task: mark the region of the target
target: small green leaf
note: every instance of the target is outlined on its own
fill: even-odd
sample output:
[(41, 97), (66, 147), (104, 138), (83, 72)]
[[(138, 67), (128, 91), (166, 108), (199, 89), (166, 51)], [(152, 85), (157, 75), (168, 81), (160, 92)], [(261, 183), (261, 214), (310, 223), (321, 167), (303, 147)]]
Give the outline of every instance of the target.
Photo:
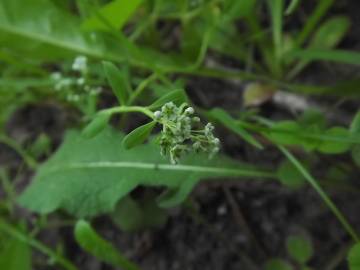
[(271, 129), (267, 136), (271, 140), (278, 144), (283, 145), (302, 145), (302, 138), (298, 136), (297, 137), (297, 133), (302, 131), (302, 129), (298, 123), (294, 121), (280, 121), (271, 126)]
[[(142, 2), (144, 0), (135, 0), (127, 1), (119, 0), (115, 0), (100, 8), (95, 15), (83, 22), (82, 28), (86, 30), (108, 30), (110, 31), (114, 29), (121, 29), (131, 16), (136, 10)], [(106, 23), (102, 20), (99, 16), (103, 17)]]
[(266, 262), (265, 266), (265, 270), (293, 270), (293, 268), (289, 263), (284, 260), (280, 259), (272, 259), (267, 262)]
[(136, 146), (141, 144), (148, 138), (156, 123), (155, 121), (152, 121), (135, 129), (125, 136), (125, 137), (122, 142), (125, 149), (130, 149)]
[[(336, 142), (328, 140), (324, 140), (318, 145), (317, 150), (323, 153), (330, 154), (340, 154), (345, 152), (349, 150), (351, 143), (345, 142), (339, 142), (341, 141)], [(325, 131), (323, 135), (328, 136), (341, 137), (345, 138), (349, 137), (349, 133), (348, 130), (342, 127), (333, 127)]]
[(209, 115), (218, 121), (226, 127), (238, 135), (246, 141), (257, 148), (262, 149), (263, 149), (263, 147), (249, 132), (238, 125), (237, 121), (230, 116), (227, 112), (221, 109), (217, 108), (213, 109), (209, 112)]
[(111, 114), (104, 113), (100, 113), (96, 115), (95, 116), (95, 117), (85, 128), (82, 133), (83, 137), (86, 138), (91, 138), (95, 136), (101, 132), (108, 124), (109, 121), (111, 117)]
[(129, 80), (125, 71), (124, 70), (122, 71), (117, 68), (113, 63), (109, 62), (103, 62), (103, 66), (104, 68), (105, 74), (110, 85), (120, 104), (121, 105), (126, 105), (127, 100), (128, 96)]
[(313, 248), (312, 243), (308, 237), (301, 235), (292, 235), (287, 238), (286, 243), (287, 248), (288, 252), (292, 258), (298, 261), (299, 263), (304, 264), (313, 256)]
[(277, 174), (279, 179), (281, 183), (292, 188), (297, 188), (301, 187), (306, 183), (306, 179), (304, 177), (299, 171), (290, 161), (286, 160), (280, 164), (280, 165), (277, 171)]
[(350, 130), (351, 134), (355, 134), (360, 135), (360, 110), (354, 117), (350, 126)]
[(76, 241), (83, 249), (91, 254), (98, 259), (114, 266), (119, 267), (125, 270), (139, 270), (140, 268), (130, 261), (125, 257), (117, 250), (113, 246), (113, 245), (104, 239), (96, 233), (89, 223), (83, 220), (79, 220), (76, 224), (74, 232)]
[(161, 97), (153, 103), (147, 107), (149, 108), (147, 109), (153, 110), (157, 109), (161, 107), (165, 104), (169, 102), (172, 102), (176, 104), (176, 105), (180, 105), (185, 102), (187, 102), (187, 98), (186, 94), (184, 90), (174, 90)]
[(309, 45), (310, 48), (314, 48), (323, 49), (327, 48), (330, 49), (336, 46), (341, 40), (345, 35), (350, 26), (350, 23), (348, 18), (344, 16), (336, 16), (338, 17), (333, 17), (326, 21), (322, 24), (314, 35)]
[(358, 243), (351, 248), (351, 249), (348, 255), (348, 261), (350, 270), (360, 270), (360, 244)]

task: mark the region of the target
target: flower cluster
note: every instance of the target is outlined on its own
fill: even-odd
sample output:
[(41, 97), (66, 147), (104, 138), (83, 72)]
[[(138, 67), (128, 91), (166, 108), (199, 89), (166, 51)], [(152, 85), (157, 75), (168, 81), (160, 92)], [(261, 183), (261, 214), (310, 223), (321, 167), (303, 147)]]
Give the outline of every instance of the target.
[(161, 148), (161, 154), (165, 155), (169, 154), (171, 163), (174, 164), (178, 163), (181, 157), (192, 150), (196, 152), (205, 152), (211, 157), (219, 151), (220, 140), (213, 135), (214, 126), (209, 122), (203, 129), (195, 129), (193, 128), (200, 125), (200, 118), (193, 115), (195, 110), (191, 107), (188, 107), (187, 104), (183, 104), (179, 107), (172, 102), (169, 102), (162, 106), (161, 110), (154, 112), (154, 119), (163, 126), (159, 143)]
[(88, 73), (87, 58), (84, 56), (77, 56), (72, 64), (71, 69), (76, 72), (81, 76), (79, 77), (68, 76), (60, 72), (55, 72), (51, 74), (51, 78), (54, 83), (54, 87), (55, 91), (60, 92), (64, 92), (66, 100), (70, 102), (78, 102), (83, 99), (87, 98), (89, 95), (94, 96), (98, 95), (101, 91), (101, 87), (91, 87), (87, 85), (88, 77)]

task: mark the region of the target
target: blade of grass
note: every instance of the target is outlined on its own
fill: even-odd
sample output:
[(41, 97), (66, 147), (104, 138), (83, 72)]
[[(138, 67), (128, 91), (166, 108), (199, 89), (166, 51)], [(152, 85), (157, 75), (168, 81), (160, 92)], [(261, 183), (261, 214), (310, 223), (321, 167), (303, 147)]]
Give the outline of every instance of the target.
[(305, 61), (320, 60), (338, 62), (348, 64), (356, 65), (360, 65), (360, 53), (351, 51), (343, 50), (335, 50), (313, 49), (305, 49), (303, 50), (297, 50), (290, 52), (287, 56), (290, 58), (298, 58)]
[(313, 176), (309, 173), (296, 157), (289, 152), (285, 147), (278, 145), (277, 146), (279, 149), (285, 156), (299, 171), (320, 196), (325, 203), (337, 218), (344, 228), (352, 238), (356, 242), (360, 242), (360, 239), (354, 229), (349, 223), (345, 217), (322, 188), (317, 182)]
[(300, 3), (302, 1), (298, 0), (292, 0), (288, 6), (285, 11), (285, 15), (291, 15), (296, 9)]

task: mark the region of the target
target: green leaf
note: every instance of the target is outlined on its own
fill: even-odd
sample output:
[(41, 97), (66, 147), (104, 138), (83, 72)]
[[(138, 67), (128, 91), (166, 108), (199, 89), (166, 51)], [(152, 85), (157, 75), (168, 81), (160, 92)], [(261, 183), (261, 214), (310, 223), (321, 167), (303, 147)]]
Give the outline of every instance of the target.
[(360, 53), (353, 51), (342, 50), (320, 49), (297, 49), (299, 50), (294, 50), (285, 55), (286, 57), (294, 59), (299, 59), (309, 61), (317, 60), (324, 61), (329, 61), (342, 63), (354, 65), (360, 65)]
[(190, 182), (196, 182), (200, 179), (211, 179), (221, 176), (274, 178), (273, 174), (248, 165), (243, 164), (218, 156), (210, 160), (202, 155), (189, 155), (184, 159), (183, 164), (171, 165), (165, 158), (161, 156), (159, 146), (154, 142), (139, 146), (130, 150), (125, 150), (122, 145), (123, 136), (112, 129), (108, 128), (97, 136), (90, 139), (85, 139), (74, 131), (68, 133), (63, 144), (53, 156), (39, 168), (35, 177), (31, 184), (20, 197), (19, 201), (22, 206), (40, 213), (49, 213), (59, 208), (65, 209), (66, 211), (79, 217), (92, 216), (113, 211), (116, 203), (139, 185), (178, 188)]
[(149, 108), (147, 109), (153, 110), (157, 109), (161, 107), (165, 104), (169, 102), (172, 102), (176, 104), (176, 105), (180, 105), (185, 102), (187, 102), (187, 98), (186, 94), (184, 90), (174, 90), (161, 97), (153, 103), (147, 107)]
[(312, 243), (308, 237), (301, 235), (292, 235), (287, 238), (286, 243), (287, 248), (288, 252), (292, 258), (302, 264), (304, 264), (312, 257), (314, 252)]
[[(349, 150), (351, 143), (347, 142), (335, 142), (327, 140), (323, 140), (317, 147), (317, 150), (323, 153), (330, 154), (340, 154), (345, 152)], [(332, 127), (324, 132), (323, 134), (324, 136), (335, 137), (339, 137), (348, 138), (349, 134), (348, 130), (342, 127)]]
[(352, 150), (351, 153), (352, 158), (355, 164), (359, 167), (360, 167), (360, 145), (355, 145)]
[(293, 268), (289, 263), (284, 260), (280, 259), (270, 259), (265, 265), (265, 270), (293, 270)]
[(98, 259), (114, 266), (115, 267), (120, 267), (125, 270), (139, 270), (140, 268), (130, 261), (117, 250), (113, 246), (113, 245), (104, 239), (96, 233), (89, 223), (83, 220), (79, 220), (76, 224), (74, 232), (77, 243), (86, 251), (91, 254)]
[(275, 52), (275, 57), (278, 61), (280, 60), (283, 43), (283, 37), (282, 33), (283, 23), (283, 15), (284, 1), (282, 0), (267, 0), (269, 7), (271, 15), (272, 27), (273, 41)]
[(16, 239), (11, 237), (7, 237), (2, 234), (0, 238), (0, 269), (13, 270), (32, 270), (31, 261), (31, 248), (27, 244)]
[(156, 123), (157, 122), (153, 121), (138, 127), (125, 136), (125, 137), (122, 142), (125, 149), (130, 149), (136, 146), (141, 144), (148, 138)]
[(259, 149), (263, 149), (262, 145), (247, 131), (237, 124), (237, 121), (234, 119), (225, 111), (222, 109), (216, 108), (211, 110), (208, 114), (213, 118), (235, 133), (252, 145)]
[(107, 113), (98, 113), (90, 123), (86, 126), (82, 132), (82, 136), (85, 138), (91, 138), (95, 136), (101, 132), (107, 126), (109, 121), (111, 117), (111, 114)]
[(287, 160), (284, 160), (280, 165), (277, 171), (277, 174), (279, 179), (281, 183), (292, 188), (297, 188), (301, 187), (306, 183), (306, 179), (304, 177), (299, 171), (292, 163)]
[(351, 134), (360, 135), (360, 111), (358, 111), (354, 117), (350, 126), (350, 132)]
[(30, 0), (26, 1), (28, 7), (24, 8), (24, 0), (13, 0), (11, 1), (0, 1), (0, 42), (3, 48), (7, 48), (11, 51), (15, 51), (23, 53), (29, 58), (45, 58), (46, 60), (55, 59), (82, 54), (98, 58), (117, 60), (122, 60), (126, 58), (121, 46), (116, 47), (107, 45), (105, 41), (101, 35), (95, 34), (92, 38), (90, 33), (83, 33), (79, 28), (79, 19), (71, 15), (56, 7), (51, 1), (45, 0)]
[(359, 270), (360, 268), (360, 244), (358, 243), (351, 248), (351, 249), (348, 255), (348, 261), (350, 270)]
[[(99, 15), (96, 14), (88, 19), (83, 23), (82, 28), (88, 30), (110, 30), (117, 29), (121, 29), (133, 14), (142, 2), (144, 0), (133, 0), (129, 1), (119, 0), (115, 0), (105, 5), (95, 12), (96, 13), (101, 14)], [(109, 25), (108, 25), (99, 18), (99, 16), (103, 17)], [(109, 29), (109, 27), (113, 28), (114, 29)]]
[(292, 0), (288, 6), (285, 11), (285, 15), (291, 15), (296, 9), (299, 5), (301, 1), (302, 0)]
[(309, 48), (313, 48), (322, 49), (327, 48), (329, 49), (335, 47), (341, 40), (345, 35), (350, 26), (350, 22), (348, 18), (344, 16), (338, 16), (329, 19), (322, 24), (316, 32), (310, 42)]
[(297, 135), (297, 133), (301, 131), (302, 129), (298, 123), (294, 121), (280, 121), (271, 126), (271, 127), (270, 133), (268, 133), (267, 137), (275, 143), (282, 145), (301, 145), (302, 143), (302, 138)]
[(103, 62), (104, 71), (108, 81), (109, 82), (112, 89), (120, 104), (121, 105), (126, 105), (127, 100), (128, 96), (129, 83), (129, 79), (125, 71), (125, 70), (120, 71), (113, 63), (109, 62)]

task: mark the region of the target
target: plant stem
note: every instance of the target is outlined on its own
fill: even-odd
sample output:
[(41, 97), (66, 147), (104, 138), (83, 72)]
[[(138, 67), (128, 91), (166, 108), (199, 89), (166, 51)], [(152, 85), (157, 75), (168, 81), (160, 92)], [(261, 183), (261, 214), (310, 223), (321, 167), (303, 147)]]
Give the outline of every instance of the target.
[(12, 226), (4, 221), (0, 221), (0, 230), (21, 242), (25, 243), (37, 249), (41, 252), (53, 259), (61, 265), (62, 265), (64, 269), (69, 270), (78, 270), (78, 268), (71, 262), (62, 256), (58, 254), (40, 242), (35, 239), (30, 237), (24, 233), (16, 229)]
[(330, 198), (324, 191), (314, 178), (294, 156), (284, 147), (280, 145), (276, 145), (280, 150), (288, 159), (299, 171), (306, 179), (309, 183), (317, 192), (326, 204), (334, 214), (345, 229), (353, 239), (356, 242), (360, 242), (360, 238), (359, 237), (355, 231), (349, 223), (345, 217), (333, 202)]
[(117, 106), (119, 107), (114, 107), (109, 109), (105, 109), (99, 112), (99, 113), (104, 114), (110, 114), (110, 115), (118, 113), (122, 113), (137, 112), (142, 113), (146, 115), (150, 118), (154, 119), (154, 116), (153, 112), (148, 109), (144, 107), (138, 106)]
[(130, 97), (129, 100), (128, 105), (132, 105), (140, 94), (143, 92), (150, 83), (157, 79), (157, 77), (158, 77), (156, 73), (154, 73), (141, 82)]

